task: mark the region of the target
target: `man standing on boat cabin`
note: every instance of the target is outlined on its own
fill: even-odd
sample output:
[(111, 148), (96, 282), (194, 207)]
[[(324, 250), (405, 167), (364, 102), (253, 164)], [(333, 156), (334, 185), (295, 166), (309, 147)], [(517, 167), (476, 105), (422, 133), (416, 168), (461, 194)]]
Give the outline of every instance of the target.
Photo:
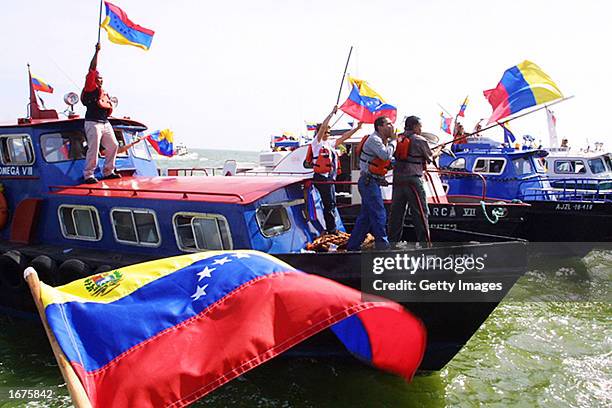
[(405, 132), (400, 136), (395, 154), (395, 162), (393, 174), (393, 188), (389, 227), (389, 237), (392, 242), (396, 243), (401, 240), (407, 203), (409, 206), (418, 246), (428, 246), (431, 242), (429, 230), (427, 201), (422, 178), (426, 165), (441, 154), (441, 147), (437, 148), (432, 152), (426, 139), (421, 136), (421, 123), (419, 118), (415, 116), (408, 116), (405, 121)]
[(390, 246), (386, 230), (386, 214), (380, 186), (387, 184), (385, 176), (389, 168), (396, 144), (395, 139), (396, 137), (393, 124), (389, 118), (384, 115), (375, 120), (374, 125), (375, 131), (370, 135), (363, 138), (354, 153), (358, 155), (360, 172), (360, 177), (358, 183), (358, 189), (362, 200), (360, 212), (347, 244), (347, 250), (352, 251), (358, 251), (368, 232), (372, 232), (375, 238), (375, 248), (380, 249), (386, 249)]
[(339, 163), (337, 149), (342, 143), (348, 139), (361, 128), (363, 122), (359, 122), (357, 126), (341, 135), (333, 144), (328, 139), (331, 134), (329, 123), (333, 115), (337, 112), (338, 107), (337, 104), (323, 122), (317, 125), (316, 134), (311, 144), (308, 154), (313, 157), (306, 159), (313, 164), (313, 180), (322, 200), (325, 225), (325, 231), (328, 235), (337, 233), (335, 215), (336, 211), (335, 184), (317, 184), (317, 182), (334, 182), (339, 170)]
[(81, 101), (87, 108), (84, 127), (88, 148), (86, 156), (86, 162), (84, 170), (84, 182), (88, 184), (93, 184), (98, 182), (94, 175), (98, 162), (98, 154), (101, 143), (105, 150), (105, 162), (102, 174), (104, 179), (111, 179), (120, 178), (121, 176), (115, 172), (115, 161), (118, 149), (118, 144), (112, 127), (108, 119), (113, 110), (108, 96), (102, 88), (103, 79), (97, 70), (97, 59), (101, 44), (97, 43), (95, 53), (91, 61), (83, 90), (81, 94)]

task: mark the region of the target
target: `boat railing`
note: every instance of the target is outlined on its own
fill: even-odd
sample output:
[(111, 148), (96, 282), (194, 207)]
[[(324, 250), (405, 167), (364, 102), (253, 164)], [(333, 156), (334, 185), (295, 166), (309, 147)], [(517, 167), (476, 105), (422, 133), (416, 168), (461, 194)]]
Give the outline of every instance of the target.
[[(168, 176), (188, 177), (195, 176), (193, 177), (206, 176), (225, 176), (223, 168), (209, 167), (211, 168), (167, 168), (164, 174)], [(260, 170), (239, 170), (233, 176), (271, 176), (275, 175), (282, 176), (298, 176), (300, 177), (313, 175), (312, 171), (301, 172), (295, 171), (282, 171)]]
[[(487, 193), (487, 187), (486, 178), (482, 174), (465, 171), (452, 170), (442, 169), (438, 169), (434, 170), (428, 169), (425, 173), (433, 172), (438, 173), (441, 175), (445, 175), (453, 177), (470, 177), (479, 178), (481, 182), (482, 187), (481, 194), (481, 200), (485, 201)], [(432, 182), (431, 185), (435, 185)]]
[(158, 189), (126, 188), (112, 187), (106, 186), (102, 187), (92, 186), (49, 186), (49, 191), (51, 192), (76, 190), (81, 191), (87, 191), (87, 194), (91, 195), (95, 192), (114, 192), (129, 193), (131, 197), (137, 197), (141, 193), (164, 194), (179, 196), (183, 199), (188, 199), (194, 196), (208, 196), (229, 197), (233, 197), (242, 202), (246, 201), (241, 194), (228, 192), (229, 193), (221, 192), (193, 191), (182, 191)]
[[(559, 200), (582, 201), (609, 201), (612, 196), (612, 191), (611, 186), (612, 180), (579, 177), (577, 178), (558, 178), (546, 176), (540, 176), (536, 178), (522, 180), (519, 184), (519, 199), (524, 200)], [(531, 188), (524, 185), (532, 182), (537, 181), (542, 187)]]

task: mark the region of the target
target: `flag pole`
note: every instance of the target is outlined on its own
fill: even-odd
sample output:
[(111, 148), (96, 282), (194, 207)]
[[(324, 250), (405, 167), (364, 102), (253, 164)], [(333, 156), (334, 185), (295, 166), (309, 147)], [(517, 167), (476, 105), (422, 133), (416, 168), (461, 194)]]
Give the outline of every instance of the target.
[(354, 46), (351, 46), (349, 52), (347, 60), (345, 66), (344, 72), (342, 76), (341, 82), (338, 94), (337, 99), (336, 105), (338, 105), (340, 99), (341, 93), (342, 88), (343, 84), (346, 74), (352, 51), (353, 47)]
[(436, 103), (447, 115), (452, 117), (452, 116), (440, 103), (436, 102)]
[(41, 299), (40, 286), (40, 281), (34, 268), (29, 267), (24, 270), (24, 278), (28, 284), (41, 320), (48, 338), (62, 376), (67, 385), (67, 387), (75, 407), (78, 408), (91, 408), (92, 406), (84, 388), (74, 370), (67, 360), (48, 324)]
[[(511, 121), (525, 116), (557, 104), (573, 98), (574, 95), (560, 99), (548, 104), (544, 104), (544, 105), (538, 108), (507, 119), (506, 118), (488, 126), (481, 129), (477, 132), (466, 133), (464, 137), (468, 137), (473, 135), (490, 129), (501, 125), (501, 123), (505, 124)], [(453, 140), (434, 146), (434, 148), (442, 147), (449, 144), (453, 143)]]
[(100, 35), (102, 19), (102, 12), (103, 0), (100, 0), (99, 14), (98, 27), (98, 35), (97, 42), (99, 45), (100, 41)]

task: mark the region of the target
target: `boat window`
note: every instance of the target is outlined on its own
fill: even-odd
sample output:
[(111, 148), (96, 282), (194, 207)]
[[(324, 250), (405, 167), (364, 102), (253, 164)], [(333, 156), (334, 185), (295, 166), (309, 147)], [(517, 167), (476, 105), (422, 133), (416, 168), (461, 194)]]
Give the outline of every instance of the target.
[(34, 153), (31, 140), (29, 135), (5, 135), (0, 137), (0, 147), (2, 164), (7, 165), (30, 165), (34, 163)]
[(60, 205), (58, 212), (62, 233), (65, 238), (82, 240), (97, 241), (102, 238), (101, 228), (98, 213), (95, 207), (87, 206), (82, 206)]
[(498, 174), (502, 174), (505, 167), (506, 160), (503, 158), (478, 158), (475, 162), (473, 170), (474, 173), (491, 174), (495, 175)]
[(604, 156), (603, 157), (603, 158), (606, 164), (608, 171), (612, 171), (612, 159), (609, 154)]
[[(127, 142), (125, 137), (123, 131), (119, 129), (113, 129), (115, 134), (116, 139), (120, 148), (126, 145)], [(122, 153), (118, 152), (117, 157), (128, 157), (128, 152), (126, 151)], [(100, 147), (100, 151), (101, 155), (105, 155), (102, 153), (104, 152), (104, 148), (101, 142)]]
[(555, 160), (555, 173), (564, 174), (577, 174), (586, 173), (586, 168), (582, 160)]
[(606, 171), (606, 167), (602, 158), (594, 158), (596, 159), (592, 159), (588, 160), (588, 164), (590, 168), (592, 173), (595, 174), (602, 173)]
[(270, 237), (282, 234), (290, 229), (291, 225), (286, 207), (282, 205), (263, 205), (257, 209), (256, 214), (257, 221), (263, 236)]
[(458, 158), (449, 164), (451, 165), (447, 166), (452, 170), (465, 170), (466, 168), (466, 163), (465, 158), (461, 157), (459, 158)]
[(521, 158), (516, 158), (512, 160), (514, 167), (516, 175), (525, 175), (534, 173), (534, 172), (530, 159), (527, 157), (519, 157)]
[(111, 212), (111, 218), (116, 240), (119, 242), (144, 246), (157, 246), (161, 243), (156, 217), (153, 211), (145, 209), (113, 209)]
[[(146, 140), (142, 140), (131, 147), (134, 157), (142, 159), (149, 161), (152, 159), (150, 153), (148, 149), (148, 143)], [(130, 133), (130, 140), (133, 141), (136, 139), (136, 135)]]
[(546, 158), (542, 157), (538, 158), (539, 157), (534, 157), (533, 162), (537, 173), (545, 173), (547, 172), (548, 164)]
[(229, 227), (227, 221), (223, 216), (216, 214), (186, 213), (177, 213), (174, 217), (173, 222), (177, 244), (180, 249), (187, 252), (192, 252), (208, 250), (222, 250), (233, 249), (233, 245)]
[(41, 148), (43, 156), (46, 161), (51, 163), (58, 162), (76, 160), (85, 158), (85, 148), (84, 150), (85, 134), (81, 131), (66, 131), (68, 132), (54, 133), (50, 133), (41, 135)]

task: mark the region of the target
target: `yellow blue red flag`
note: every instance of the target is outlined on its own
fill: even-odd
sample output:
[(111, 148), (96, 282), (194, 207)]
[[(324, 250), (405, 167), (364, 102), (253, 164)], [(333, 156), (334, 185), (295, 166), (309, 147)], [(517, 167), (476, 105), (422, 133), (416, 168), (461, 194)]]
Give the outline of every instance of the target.
[(131, 45), (146, 50), (150, 49), (154, 31), (143, 27), (132, 22), (124, 11), (110, 2), (105, 1), (106, 17), (101, 25), (107, 32), (109, 40), (114, 43), (124, 45)]

